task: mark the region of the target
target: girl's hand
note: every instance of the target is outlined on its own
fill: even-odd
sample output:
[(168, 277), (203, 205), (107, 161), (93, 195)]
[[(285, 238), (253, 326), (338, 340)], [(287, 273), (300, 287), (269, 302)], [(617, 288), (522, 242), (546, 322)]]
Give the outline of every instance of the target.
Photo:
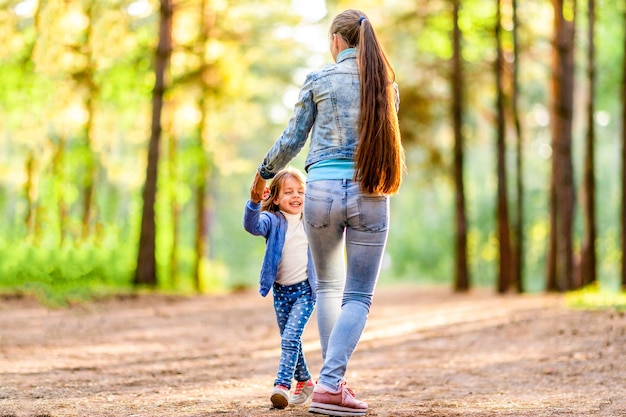
[(270, 188), (266, 186), (263, 192), (262, 199), (263, 201), (267, 200), (270, 196)]
[[(258, 203), (269, 195), (269, 190), (266, 186), (266, 181), (260, 177), (258, 171), (255, 175), (252, 185), (250, 189), (250, 198), (254, 203)], [(267, 189), (267, 195), (265, 194)]]

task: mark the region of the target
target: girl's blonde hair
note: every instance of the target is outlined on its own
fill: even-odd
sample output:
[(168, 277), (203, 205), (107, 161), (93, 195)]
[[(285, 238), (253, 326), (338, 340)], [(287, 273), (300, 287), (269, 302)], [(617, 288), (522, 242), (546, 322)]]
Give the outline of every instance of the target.
[(393, 194), (399, 190), (405, 165), (396, 109), (395, 73), (377, 37), (373, 27), (364, 13), (358, 10), (346, 10), (335, 17), (330, 28), (330, 34), (339, 34), (350, 47), (358, 48), (358, 60), (360, 84), (359, 140), (355, 157), (355, 181), (359, 181), (362, 190), (374, 194)]
[(276, 174), (272, 180), (269, 187), (270, 189), (270, 194), (268, 198), (262, 202), (261, 207), (262, 211), (276, 212), (279, 211), (278, 205), (274, 204), (274, 199), (280, 192), (286, 178), (292, 178), (297, 181), (300, 185), (305, 186), (305, 175), (299, 170), (292, 167), (287, 167)]

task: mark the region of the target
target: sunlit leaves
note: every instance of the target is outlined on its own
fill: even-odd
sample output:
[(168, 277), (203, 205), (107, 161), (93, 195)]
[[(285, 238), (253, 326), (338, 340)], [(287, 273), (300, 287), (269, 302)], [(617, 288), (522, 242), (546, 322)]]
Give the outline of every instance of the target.
[[(145, 175), (146, 145), (150, 133), (151, 92), (154, 85), (153, 63), (158, 31), (159, 0), (0, 0), (0, 207), (6, 219), (1, 236), (33, 237), (25, 225), (27, 194), (38, 208), (39, 242), (58, 244), (60, 202), (68, 212), (64, 225), (72, 234), (79, 228), (80, 187), (85, 184), (85, 171), (92, 163), (99, 168), (95, 195), (99, 238), (110, 255), (135, 250), (139, 199)], [(189, 220), (194, 202), (193, 188), (210, 175), (210, 191), (215, 203), (213, 264), (224, 265), (223, 276), (234, 275), (236, 280), (253, 280), (259, 266), (253, 261), (241, 266), (241, 256), (262, 251), (253, 243), (232, 237), (240, 230), (240, 202), (245, 200), (249, 180), (265, 151), (280, 134), (292, 112), (295, 96), (307, 72), (332, 61), (328, 49), (328, 24), (336, 13), (356, 3), (342, 0), (326, 1), (327, 15), (318, 20), (320, 13), (306, 10), (313, 2), (282, 0), (175, 0), (172, 56), (164, 117), (163, 157), (175, 156), (163, 164), (159, 210), (170, 210), (169, 190)], [(450, 105), (451, 9), (449, 0), (366, 0), (356, 5), (369, 15), (396, 70), (401, 96), (400, 119), (410, 167), (405, 190), (395, 203), (402, 227), (391, 228), (390, 251), (394, 272), (443, 278), (451, 275), (448, 251), (451, 239), (451, 198), (447, 176), (451, 152)], [(468, 176), (471, 194), (472, 249), (479, 269), (490, 274), (493, 253), (491, 191), (494, 184), (484, 177), (492, 165), (488, 146), (492, 138), (495, 1), (462, 0), (461, 17), (467, 108), (464, 131), (468, 134)], [(552, 5), (546, 0), (519, 0), (520, 32), (520, 109), (527, 134), (529, 235), (528, 264), (542, 265), (545, 249), (545, 166), (550, 156), (547, 81), (550, 71)], [(598, 157), (605, 161), (599, 174), (604, 200), (601, 231), (613, 220), (619, 187), (615, 180), (615, 143), (619, 103), (615, 86), (619, 83), (623, 33), (622, 2), (598, 0), (598, 108), (600, 112)], [(504, 0), (504, 46), (510, 49), (510, 29), (509, 0)], [(599, 245), (613, 264), (619, 252), (614, 238)], [(92, 106), (91, 153), (84, 145), (89, 98)], [(94, 272), (111, 260), (103, 254), (94, 258)], [(55, 171), (54, 164), (63, 137), (66, 152)], [(187, 221), (180, 231), (187, 239), (194, 225)], [(50, 262), (56, 274), (62, 270), (61, 262)], [(28, 259), (29, 251), (19, 251), (19, 260)], [(32, 187), (26, 191), (30, 168)], [(585, 6), (580, 4), (579, 17), (583, 18)], [(61, 252), (59, 259), (75, 261)], [(133, 264), (128, 254), (122, 263)], [(114, 271), (122, 276), (127, 267)]]

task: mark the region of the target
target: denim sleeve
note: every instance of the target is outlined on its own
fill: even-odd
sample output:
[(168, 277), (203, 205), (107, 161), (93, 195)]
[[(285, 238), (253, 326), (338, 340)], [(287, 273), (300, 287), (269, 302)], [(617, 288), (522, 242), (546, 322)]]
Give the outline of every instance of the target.
[(313, 90), (315, 79), (314, 73), (310, 73), (307, 77), (303, 86), (300, 91), (298, 101), (295, 106), (293, 114), (286, 128), (267, 153), (261, 164), (258, 166), (258, 172), (263, 179), (271, 179), (295, 157), (304, 146), (316, 117), (317, 110), (314, 98), (314, 94)]
[(268, 237), (271, 226), (271, 219), (266, 215), (261, 215), (261, 204), (252, 202), (251, 200), (248, 200), (244, 209), (243, 224), (244, 229), (252, 235)]

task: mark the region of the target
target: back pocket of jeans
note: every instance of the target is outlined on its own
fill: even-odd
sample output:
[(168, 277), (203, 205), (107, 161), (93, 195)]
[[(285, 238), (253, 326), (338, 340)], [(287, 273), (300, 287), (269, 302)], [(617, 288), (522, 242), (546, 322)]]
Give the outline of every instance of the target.
[(387, 201), (388, 197), (384, 196), (366, 197), (358, 197), (359, 215), (359, 219), (361, 230), (372, 232), (381, 232), (387, 229), (388, 216), (387, 209), (388, 208)]
[(332, 202), (332, 198), (319, 197), (307, 195), (305, 197), (304, 217), (308, 225), (315, 228), (319, 228), (328, 227), (330, 223), (330, 213)]

